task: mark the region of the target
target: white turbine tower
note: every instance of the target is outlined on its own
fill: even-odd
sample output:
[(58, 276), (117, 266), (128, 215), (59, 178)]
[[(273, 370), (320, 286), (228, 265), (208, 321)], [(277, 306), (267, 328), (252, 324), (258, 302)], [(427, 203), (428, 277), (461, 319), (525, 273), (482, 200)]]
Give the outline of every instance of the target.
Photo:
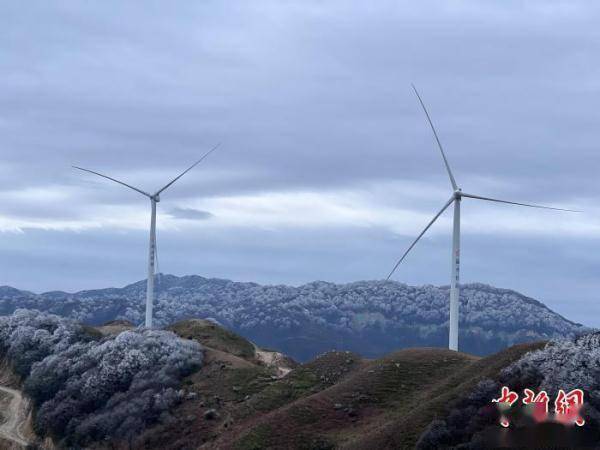
[(220, 144), (217, 144), (192, 165), (179, 175), (153, 194), (147, 192), (111, 177), (91, 170), (75, 166), (72, 166), (76, 169), (91, 173), (110, 180), (127, 187), (149, 198), (151, 206), (150, 234), (149, 243), (148, 270), (145, 319), (145, 327), (152, 328), (153, 316), (154, 281), (155, 269), (156, 247), (156, 205), (160, 200), (160, 194), (168, 188), (198, 164), (210, 154), (218, 148)]
[(450, 205), (454, 204), (453, 232), (451, 262), (450, 312), (449, 323), (449, 349), (457, 351), (458, 347), (459, 312), (459, 276), (460, 254), (460, 211), (461, 201), (463, 197), (522, 206), (563, 211), (578, 212), (571, 210), (502, 200), (465, 193), (458, 187), (450, 167), (437, 133), (427, 110), (419, 94), (414, 85), (412, 85), (414, 91), (418, 99), (430, 125), (441, 154), (442, 158), (452, 186), (453, 192), (451, 197), (412, 243), (398, 261), (387, 277), (389, 279), (411, 250), (419, 240), (431, 226)]

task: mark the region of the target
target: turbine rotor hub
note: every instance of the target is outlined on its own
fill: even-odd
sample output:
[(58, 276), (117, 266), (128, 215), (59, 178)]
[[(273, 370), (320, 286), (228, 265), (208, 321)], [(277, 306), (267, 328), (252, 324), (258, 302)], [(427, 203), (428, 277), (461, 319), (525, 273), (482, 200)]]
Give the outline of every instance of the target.
[(454, 191), (454, 198), (457, 200), (461, 200), (462, 196), (462, 190), (459, 188)]

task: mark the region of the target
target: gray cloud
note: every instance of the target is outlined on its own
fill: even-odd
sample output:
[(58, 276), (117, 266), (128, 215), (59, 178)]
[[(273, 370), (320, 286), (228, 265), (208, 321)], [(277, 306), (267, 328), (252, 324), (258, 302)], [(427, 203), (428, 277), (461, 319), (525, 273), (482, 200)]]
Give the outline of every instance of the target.
[(191, 208), (173, 208), (169, 210), (169, 214), (177, 218), (192, 220), (207, 220), (215, 216), (207, 211), (199, 210)]
[[(4, 50), (0, 62), (0, 222), (23, 223), (63, 220), (94, 222), (97, 228), (62, 232), (25, 229), (23, 234), (0, 233), (0, 282), (35, 289), (99, 287), (143, 278), (146, 232), (109, 226), (101, 218), (118, 217), (122, 211), (143, 211), (146, 223), (145, 198), (71, 169), (72, 163), (114, 175), (150, 191), (165, 183), (220, 140), (223, 147), (162, 196), (176, 219), (208, 199), (276, 193), (364, 191), (371, 196), (374, 209), (386, 207), (431, 216), (449, 195), (449, 186), (431, 134), (409, 85), (415, 81), (431, 111), (457, 179), (466, 191), (519, 201), (585, 206), (580, 222), (594, 223), (599, 196), (596, 110), (600, 99), (597, 27), (600, 6), (584, 1), (402, 2), (317, 1), (191, 2), (145, 5), (117, 2), (55, 4), (39, 2), (1, 4), (0, 44)], [(201, 238), (199, 230), (159, 230), (162, 260), (171, 258), (171, 271), (274, 282), (298, 282), (321, 278), (339, 281), (383, 277), (411, 236), (350, 218), (347, 224), (312, 228), (241, 223), (237, 229), (209, 230), (213, 240)], [(465, 233), (464, 278), (523, 289), (577, 320), (583, 304), (596, 298), (600, 243), (595, 236), (516, 236), (508, 230), (485, 234), (485, 222), (478, 233)], [(423, 242), (398, 277), (416, 283), (447, 283), (448, 240), (440, 233)], [(434, 193), (423, 198), (414, 191), (387, 191), (383, 188), (395, 180), (431, 188)], [(506, 218), (506, 208), (468, 205), (464, 214), (465, 229), (481, 209)], [(203, 232), (222, 216), (211, 207), (217, 218), (195, 224)], [(531, 214), (541, 227), (552, 216)], [(190, 241), (202, 259), (189, 258)]]

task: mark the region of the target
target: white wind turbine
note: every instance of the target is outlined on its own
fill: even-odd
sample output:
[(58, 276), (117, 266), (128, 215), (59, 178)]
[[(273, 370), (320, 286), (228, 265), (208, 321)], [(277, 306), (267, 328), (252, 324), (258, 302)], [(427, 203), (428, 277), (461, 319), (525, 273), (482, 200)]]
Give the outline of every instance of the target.
[(210, 154), (218, 148), (220, 144), (217, 144), (192, 165), (179, 175), (153, 194), (147, 192), (111, 177), (91, 170), (75, 166), (72, 166), (76, 169), (91, 173), (110, 180), (127, 187), (149, 198), (151, 205), (150, 236), (149, 241), (148, 273), (146, 299), (145, 324), (146, 328), (151, 328), (153, 320), (154, 277), (155, 273), (156, 243), (156, 205), (160, 200), (160, 194), (168, 188), (198, 164)]
[(444, 211), (452, 204), (454, 204), (453, 233), (451, 261), (450, 313), (449, 322), (449, 349), (457, 351), (458, 347), (459, 309), (459, 275), (460, 253), (460, 209), (461, 201), (463, 197), (522, 206), (563, 211), (578, 212), (571, 210), (502, 200), (465, 193), (459, 188), (451, 171), (449, 164), (434, 126), (427, 110), (416, 88), (412, 85), (414, 91), (419, 101), (429, 123), (440, 151), (453, 191), (452, 196), (412, 243), (398, 261), (387, 277), (389, 279), (411, 250), (419, 240)]

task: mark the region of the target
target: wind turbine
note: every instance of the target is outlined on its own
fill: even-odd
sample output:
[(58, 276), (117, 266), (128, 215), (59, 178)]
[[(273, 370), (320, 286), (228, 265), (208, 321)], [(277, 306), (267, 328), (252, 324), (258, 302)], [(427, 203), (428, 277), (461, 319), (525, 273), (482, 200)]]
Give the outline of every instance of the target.
[(218, 148), (220, 144), (218, 144), (207, 152), (198, 160), (188, 168), (168, 183), (153, 194), (149, 193), (109, 176), (91, 170), (76, 166), (73, 166), (73, 168), (100, 176), (129, 188), (149, 198), (151, 206), (150, 234), (149, 243), (148, 270), (145, 319), (145, 326), (152, 329), (153, 315), (154, 281), (155, 269), (156, 247), (156, 205), (160, 200), (160, 194), (168, 188), (198, 164), (210, 154)]
[(530, 207), (563, 211), (578, 212), (571, 210), (538, 205), (521, 203), (480, 196), (463, 192), (458, 186), (452, 172), (448, 161), (433, 123), (422, 99), (414, 85), (411, 85), (414, 91), (429, 123), (442, 157), (453, 190), (452, 195), (439, 212), (432, 219), (418, 236), (411, 244), (398, 261), (387, 277), (389, 279), (411, 250), (419, 240), (431, 226), (450, 205), (454, 203), (453, 232), (451, 262), (450, 312), (449, 323), (449, 349), (457, 351), (458, 347), (459, 312), (459, 277), (460, 255), (460, 212), (461, 202), (463, 197), (500, 203)]

